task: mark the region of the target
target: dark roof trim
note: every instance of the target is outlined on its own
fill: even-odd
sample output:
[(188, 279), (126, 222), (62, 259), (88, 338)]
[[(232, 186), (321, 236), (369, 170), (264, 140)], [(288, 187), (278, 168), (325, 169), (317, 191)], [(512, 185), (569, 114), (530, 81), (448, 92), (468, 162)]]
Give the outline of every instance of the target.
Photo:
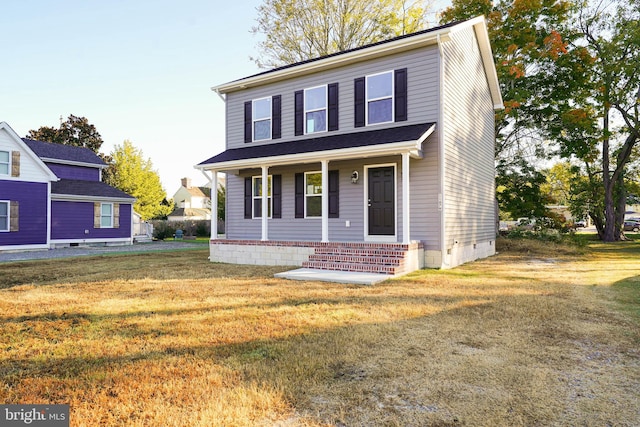
[(52, 196), (79, 196), (83, 198), (88, 197), (102, 199), (127, 199), (133, 202), (135, 198), (122, 191), (108, 185), (108, 184), (98, 181), (91, 181), (64, 179), (51, 183), (51, 190)]
[(106, 164), (98, 155), (88, 148), (72, 146), (62, 144), (46, 142), (22, 138), (22, 139), (35, 154), (42, 159), (52, 163), (59, 161), (62, 163), (80, 163), (100, 167), (106, 167)]
[(197, 166), (213, 165), (219, 163), (251, 159), (293, 155), (316, 152), (321, 153), (325, 151), (380, 145), (408, 141), (417, 141), (428, 131), (435, 126), (435, 123), (424, 123), (405, 126), (366, 131), (312, 138), (302, 140), (298, 139), (292, 141), (273, 144), (264, 144), (227, 150), (198, 164)]

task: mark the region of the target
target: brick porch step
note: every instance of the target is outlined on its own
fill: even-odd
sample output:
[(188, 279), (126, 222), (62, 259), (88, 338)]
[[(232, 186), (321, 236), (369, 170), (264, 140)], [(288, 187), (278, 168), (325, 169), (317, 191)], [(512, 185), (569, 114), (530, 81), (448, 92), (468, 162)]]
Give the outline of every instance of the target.
[(315, 269), (386, 274), (393, 275), (405, 272), (405, 257), (409, 249), (408, 245), (396, 244), (354, 243), (334, 244), (315, 247), (314, 255), (310, 255), (308, 261), (302, 263), (303, 267)]

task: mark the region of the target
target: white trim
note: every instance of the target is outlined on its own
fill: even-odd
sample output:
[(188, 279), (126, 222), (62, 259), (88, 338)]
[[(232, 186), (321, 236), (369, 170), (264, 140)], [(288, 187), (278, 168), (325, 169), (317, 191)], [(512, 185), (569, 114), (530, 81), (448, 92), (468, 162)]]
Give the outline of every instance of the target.
[(40, 157), (44, 162), (60, 164), (66, 165), (86, 167), (95, 168), (99, 168), (100, 172), (104, 169), (108, 168), (109, 166), (105, 164), (103, 165), (95, 163), (91, 163), (76, 161), (54, 158)]
[(51, 188), (51, 182), (47, 182), (47, 225), (46, 223), (47, 230), (46, 236), (47, 242), (47, 246), (48, 248), (50, 244), (51, 234), (51, 211), (52, 207)]
[[(395, 155), (407, 152), (414, 158), (422, 158), (422, 143), (435, 131), (435, 123), (417, 140), (404, 141), (391, 143), (322, 151), (314, 151), (306, 153), (264, 157), (236, 160), (199, 165), (193, 167), (200, 170), (235, 170), (239, 169), (260, 167), (265, 164), (274, 165), (283, 165), (307, 163), (317, 163), (319, 156), (327, 160), (343, 160), (351, 158), (359, 158), (376, 157), (388, 155)], [(350, 134), (345, 134), (342, 136), (347, 136)]]
[[(364, 195), (363, 199), (364, 211), (364, 242), (376, 242), (393, 243), (397, 242), (398, 214), (398, 208), (397, 169), (397, 163), (385, 163), (383, 164), (374, 164), (364, 165), (363, 172), (364, 170), (364, 183), (363, 187)], [(368, 212), (369, 205), (368, 200), (368, 189), (369, 185), (368, 178), (368, 170), (372, 168), (381, 168), (384, 167), (393, 167), (394, 171), (394, 235), (369, 235)]]
[(115, 198), (100, 196), (69, 195), (65, 194), (51, 194), (51, 201), (67, 201), (90, 202), (109, 202), (127, 204), (133, 205), (136, 200), (128, 198)]
[[(269, 204), (269, 183), (268, 166), (264, 165), (262, 166), (261, 187), (261, 221), (262, 235), (261, 237), (263, 241), (268, 241), (268, 236)], [(273, 214), (273, 208), (271, 205), (271, 210)], [(273, 201), (273, 195), (270, 200)], [(252, 183), (253, 185), (253, 178)], [(253, 188), (252, 191), (253, 194)]]
[(407, 244), (411, 243), (410, 232), (411, 219), (410, 210), (410, 159), (407, 153), (403, 153), (402, 156), (402, 205), (403, 209), (402, 216), (402, 220), (403, 232), (402, 243)]
[(114, 243), (121, 242), (125, 243), (131, 241), (131, 239), (128, 235), (127, 237), (111, 238), (103, 238), (81, 239), (53, 239), (50, 241), (51, 245), (59, 244), (80, 243)]
[(322, 195), (321, 196), (322, 211), (321, 215), (322, 221), (322, 233), (321, 242), (329, 242), (329, 226), (328, 222), (329, 210), (329, 191), (328, 168), (328, 161), (324, 158), (321, 162)]
[(47, 244), (40, 244), (22, 245), (19, 244), (15, 245), (6, 245), (0, 246), (0, 251), (12, 251), (10, 252), (17, 251), (29, 250), (40, 249), (49, 249), (49, 245)]
[(438, 121), (440, 125), (438, 129), (438, 161), (439, 169), (438, 173), (439, 177), (438, 209), (440, 224), (440, 268), (448, 268), (450, 256), (447, 253), (445, 234), (446, 229), (445, 212), (445, 159), (445, 142), (444, 127), (445, 116), (444, 112), (445, 92), (445, 55), (442, 43), (438, 44), (440, 54), (439, 69), (439, 102)]

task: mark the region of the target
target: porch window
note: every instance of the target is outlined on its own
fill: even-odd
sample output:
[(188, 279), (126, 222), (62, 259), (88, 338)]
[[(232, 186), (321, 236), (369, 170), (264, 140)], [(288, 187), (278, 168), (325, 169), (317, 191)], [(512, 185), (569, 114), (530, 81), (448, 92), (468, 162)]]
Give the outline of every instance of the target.
[(373, 124), (384, 123), (393, 121), (393, 71), (377, 74), (366, 77), (366, 90), (367, 124)]
[(322, 176), (321, 172), (305, 172), (305, 217), (322, 217)]
[(9, 175), (10, 167), (10, 153), (7, 151), (0, 151), (0, 175)]
[(9, 230), (10, 219), (9, 215), (10, 209), (9, 210), (10, 201), (0, 201), (0, 232), (8, 232)]
[(253, 122), (253, 140), (255, 141), (271, 139), (271, 131), (272, 127), (271, 123), (272, 117), (272, 103), (271, 96), (267, 98), (253, 100), (252, 110)]
[(113, 204), (109, 203), (101, 203), (100, 220), (100, 228), (113, 228)]
[[(253, 218), (262, 218), (262, 196), (263, 192), (262, 177), (260, 176), (253, 176), (252, 179), (252, 189), (253, 211)], [(268, 218), (272, 218), (272, 182), (273, 180), (272, 175), (268, 175), (268, 180), (267, 195), (268, 201)]]
[(327, 86), (320, 86), (309, 89), (305, 89), (304, 94), (305, 116), (305, 128), (307, 134), (326, 131), (327, 129)]

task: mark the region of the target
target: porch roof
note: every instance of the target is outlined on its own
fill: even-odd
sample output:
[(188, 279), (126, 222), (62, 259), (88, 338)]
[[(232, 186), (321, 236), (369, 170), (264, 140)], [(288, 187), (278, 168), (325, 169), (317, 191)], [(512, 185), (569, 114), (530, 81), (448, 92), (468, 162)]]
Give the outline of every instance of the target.
[(278, 143), (264, 144), (232, 149), (227, 150), (196, 165), (196, 169), (207, 170), (219, 170), (256, 167), (266, 164), (284, 164), (317, 162), (322, 158), (327, 160), (409, 153), (415, 157), (421, 157), (421, 144), (435, 129), (435, 123), (422, 123), (411, 125), (334, 135), (330, 135)]

